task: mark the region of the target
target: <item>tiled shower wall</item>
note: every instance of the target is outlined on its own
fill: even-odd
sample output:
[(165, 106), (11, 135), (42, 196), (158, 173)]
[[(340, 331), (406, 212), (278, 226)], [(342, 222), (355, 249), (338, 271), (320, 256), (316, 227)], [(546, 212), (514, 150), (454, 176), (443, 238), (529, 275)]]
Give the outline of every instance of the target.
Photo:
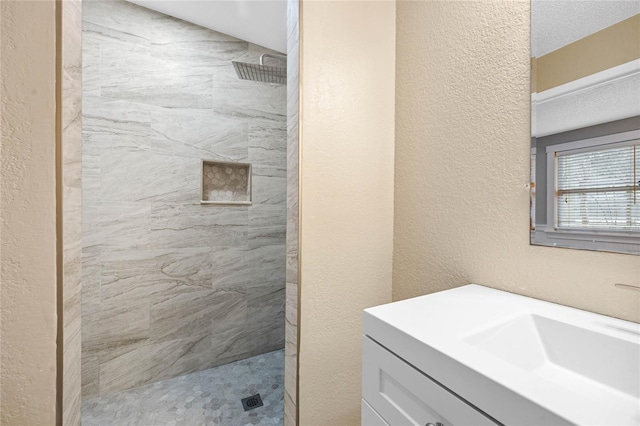
[(62, 207), (62, 215), (57, 220), (62, 232), (62, 263), (59, 272), (62, 276), (62, 310), (63, 326), (61, 336), (63, 345), (62, 368), (62, 424), (69, 426), (80, 425), (81, 397), (81, 329), (82, 243), (82, 227), (81, 148), (82, 144), (81, 101), (82, 97), (81, 86), (82, 55), (81, 50), (81, 36), (82, 0), (68, 0), (57, 4), (61, 9), (61, 75), (60, 88), (62, 96), (59, 100), (61, 135), (60, 142), (62, 167), (60, 172), (62, 190), (57, 201)]
[(287, 117), (287, 222), (286, 243), (287, 247), (286, 294), (285, 371), (284, 420), (284, 426), (297, 426), (297, 406), (298, 324), (299, 266), (299, 241), (298, 237), (299, 221), (299, 133), (298, 119), (299, 99), (299, 0), (287, 0)]
[[(121, 1), (83, 1), (83, 168), (82, 392), (84, 398), (125, 389), (166, 378), (211, 367), (284, 347), (286, 188), (286, 86), (238, 80), (230, 60), (246, 57), (256, 62), (263, 48)], [(249, 206), (200, 206), (200, 159), (253, 163), (253, 204)]]

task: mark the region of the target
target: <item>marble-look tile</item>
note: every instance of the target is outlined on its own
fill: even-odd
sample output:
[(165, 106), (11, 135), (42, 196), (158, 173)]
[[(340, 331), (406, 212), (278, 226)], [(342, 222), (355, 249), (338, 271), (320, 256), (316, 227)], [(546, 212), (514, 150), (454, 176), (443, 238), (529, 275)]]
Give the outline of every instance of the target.
[(287, 0), (287, 202), (286, 251), (287, 255), (286, 280), (286, 295), (285, 356), (285, 388), (284, 421), (285, 426), (294, 426), (298, 424), (297, 411), (297, 377), (298, 343), (297, 339), (298, 331), (298, 292), (299, 286), (298, 271), (298, 216), (299, 176), (299, 130), (298, 126), (299, 94), (299, 0)]
[(82, 3), (78, 0), (70, 0), (61, 5), (62, 9), (61, 18), (62, 24), (60, 57), (62, 72), (61, 86), (62, 96), (61, 100), (62, 174), (62, 289), (63, 363), (62, 376), (62, 420), (65, 425), (80, 425), (81, 391), (81, 353), (82, 309), (81, 303), (82, 283), (82, 190), (81, 182), (82, 172), (82, 60), (81, 38)]
[[(296, 406), (294, 396), (285, 389), (284, 398), (284, 413), (283, 426), (297, 426), (296, 419)], [(285, 365), (285, 369), (290, 368)]]
[(285, 247), (283, 243), (279, 245), (263, 246), (252, 248), (247, 251), (247, 260), (250, 265), (254, 265), (252, 277), (251, 286), (263, 285), (269, 283), (284, 283), (286, 270)]
[(107, 100), (100, 97), (85, 96), (83, 103), (83, 135), (84, 139), (83, 154), (88, 155), (99, 156), (104, 150), (123, 147), (131, 149), (137, 148), (145, 151), (151, 148), (150, 144), (151, 122), (150, 107), (119, 100)]
[(101, 96), (108, 99), (116, 99), (163, 107), (211, 108), (213, 100), (211, 89), (213, 82), (213, 76), (209, 73), (204, 73), (200, 70), (176, 65), (166, 60), (151, 57), (150, 51), (136, 51), (124, 56), (118, 46), (108, 47), (103, 45), (101, 51), (101, 71), (102, 75), (101, 90)]
[(250, 248), (259, 247), (269, 245), (282, 244), (285, 238), (286, 230), (286, 225), (275, 225), (277, 226), (253, 227), (249, 227), (248, 239)]
[[(127, 32), (123, 32), (105, 25), (94, 23), (84, 19), (83, 22), (83, 50), (84, 57), (86, 57), (87, 45), (100, 47), (104, 44), (111, 45), (119, 43), (124, 48), (130, 48), (136, 45), (150, 47), (151, 41), (145, 36)], [(100, 55), (96, 58), (100, 61)], [(97, 68), (98, 72), (102, 69)], [(91, 0), (92, 3), (98, 3)], [(83, 0), (86, 2), (89, 0)]]
[(250, 331), (250, 339), (253, 345), (254, 350), (261, 352), (265, 350), (270, 351), (281, 349), (285, 347), (285, 330), (284, 326), (285, 322), (284, 313), (279, 313), (272, 318), (271, 318), (269, 323), (265, 323), (262, 327), (259, 327)]
[(296, 310), (290, 309), (291, 306), (297, 307), (298, 297), (298, 284), (296, 283), (286, 282), (286, 294), (285, 296), (286, 300), (285, 305), (286, 303), (286, 318), (287, 324), (291, 326), (287, 328), (287, 336), (292, 344), (297, 344), (297, 334), (298, 314)]
[(152, 56), (160, 58), (167, 58), (186, 67), (210, 71), (212, 66), (221, 65), (230, 65), (230, 61), (247, 51), (248, 43), (244, 41), (194, 25), (185, 25), (184, 21), (167, 16), (152, 18), (151, 23)]
[(215, 227), (235, 226), (244, 227), (248, 226), (249, 215), (247, 206), (223, 206), (192, 204), (170, 203), (154, 203), (152, 208), (151, 217), (151, 229), (164, 229), (169, 228), (177, 230), (183, 229), (187, 227), (196, 227), (209, 231)]
[(151, 18), (151, 37), (155, 43), (191, 42), (194, 41), (210, 41), (244, 43), (243, 51), (248, 49), (248, 43), (231, 36), (200, 26), (191, 24), (184, 21), (167, 15), (159, 14)]
[(83, 11), (83, 22), (94, 24), (113, 30), (114, 32), (123, 36), (133, 36), (146, 39), (150, 39), (150, 23), (151, 19), (159, 14), (150, 10), (125, 1), (109, 1), (85, 1)]
[(126, 100), (148, 105), (168, 107), (211, 108), (212, 97), (211, 86), (213, 81), (212, 70), (203, 71), (189, 66), (166, 56), (159, 57), (153, 55), (152, 43), (124, 43), (120, 40), (114, 41), (102, 38), (100, 46), (101, 97), (109, 99)]
[(254, 174), (252, 180), (252, 199), (254, 204), (286, 205), (286, 178), (278, 176), (264, 176)]
[(150, 224), (151, 231), (147, 238), (152, 245), (159, 248), (170, 247), (176, 248), (189, 247), (203, 247), (242, 246), (247, 244), (248, 232), (248, 212), (246, 206), (224, 206), (226, 207), (180, 204), (170, 204), (154, 203), (151, 213)]
[(207, 368), (207, 355), (211, 348), (211, 339), (209, 334), (200, 336), (188, 334), (186, 338), (175, 340), (159, 342), (154, 342), (144, 345), (134, 347), (105, 362), (101, 363), (99, 380), (100, 394), (103, 395), (121, 390), (128, 389), (155, 381), (201, 369), (203, 365)]
[(81, 85), (81, 69), (79, 63), (76, 67), (72, 67), (63, 71), (63, 84), (65, 95), (62, 101), (63, 105), (63, 111), (62, 136), (68, 143), (62, 147), (63, 152), (62, 159), (64, 170), (63, 177), (63, 183), (66, 187), (75, 188), (81, 191), (82, 159), (82, 118)]
[(258, 286), (247, 289), (248, 293), (247, 300), (248, 318), (253, 326), (249, 331), (254, 350), (263, 350), (267, 348), (274, 350), (283, 348), (285, 344), (285, 289), (284, 282), (276, 282), (266, 285)]
[(297, 307), (298, 293), (298, 287), (296, 283), (286, 283), (286, 308), (285, 317), (286, 321), (285, 336), (285, 406), (287, 403), (287, 396), (295, 411), (295, 400), (297, 393), (297, 345), (298, 341), (297, 332), (297, 309), (293, 310), (291, 307)]
[(97, 352), (90, 354), (82, 353), (81, 368), (82, 398), (84, 399), (88, 399), (99, 395), (99, 357)]
[[(267, 204), (254, 204), (248, 208), (248, 223), (250, 227), (257, 228), (275, 226), (286, 226), (286, 205), (284, 203), (275, 205)], [(284, 238), (279, 241), (279, 245), (285, 242)]]
[(104, 249), (135, 249), (140, 248), (150, 231), (149, 223), (152, 206), (148, 203), (119, 203), (97, 202), (95, 203), (86, 203), (83, 207), (83, 249), (99, 248)]
[(96, 248), (91, 249), (87, 248), (83, 248), (82, 253), (82, 277), (81, 300), (82, 308), (85, 309), (95, 307), (99, 307), (100, 303), (100, 282), (101, 270), (100, 251)]
[(286, 207), (284, 204), (278, 205), (266, 205), (259, 204), (249, 207), (249, 231), (248, 235), (249, 241), (249, 247), (255, 247), (269, 245), (280, 245), (285, 242), (286, 226)]
[(87, 35), (87, 26), (92, 24), (83, 23), (82, 46), (82, 92), (83, 98), (88, 96), (97, 97), (100, 95), (100, 45), (99, 41)]
[(100, 198), (100, 190), (101, 186), (100, 181), (100, 174), (91, 174), (83, 173), (82, 178), (83, 187), (82, 190), (82, 196), (83, 202), (99, 202)]
[(211, 275), (212, 271), (211, 248), (188, 248), (184, 249), (110, 251), (102, 257), (101, 268), (101, 300), (105, 302), (112, 302), (132, 300), (147, 300), (151, 303), (161, 302), (181, 293), (196, 292), (211, 289), (212, 285)]
[(236, 361), (236, 360), (246, 358), (252, 354), (253, 346), (246, 325), (229, 328), (221, 328), (219, 323), (213, 325), (221, 330), (212, 333), (212, 337), (211, 359), (220, 360), (220, 364)]
[(251, 322), (258, 324), (262, 327), (266, 324), (271, 325), (279, 325), (284, 331), (285, 294), (285, 282), (275, 282), (270, 284), (251, 287), (247, 289), (247, 315)]
[[(279, 178), (286, 181), (287, 171), (287, 167), (282, 167), (269, 165), (255, 164), (252, 168), (252, 175), (255, 176), (270, 178)], [(286, 188), (285, 191), (286, 194)]]
[(260, 267), (257, 265), (251, 265), (248, 256), (249, 251), (245, 246), (231, 247), (226, 247), (216, 247), (212, 249), (212, 287), (215, 289), (243, 289), (251, 284), (255, 269)]
[(285, 273), (284, 244), (270, 246), (262, 246), (249, 249), (242, 247), (222, 247), (213, 249), (213, 287), (219, 289), (245, 289), (249, 287), (264, 285), (271, 283), (284, 283)]
[(201, 159), (244, 162), (248, 160), (248, 120), (239, 118), (223, 118), (215, 116), (210, 110), (183, 108), (178, 109), (156, 107), (151, 110), (151, 141), (148, 151), (168, 154), (193, 157)]
[(65, 324), (64, 329), (64, 334), (63, 375), (63, 382), (66, 386), (63, 389), (63, 416), (65, 419), (65, 424), (74, 425), (80, 425), (81, 383), (81, 310), (79, 293), (73, 300), (66, 299), (64, 302), (64, 312), (63, 316)]
[(222, 109), (232, 112), (238, 116), (261, 118), (276, 119), (283, 116), (286, 108), (286, 86), (238, 79), (235, 81), (212, 81), (213, 93), (212, 105), (214, 109)]
[[(83, 153), (82, 158), (82, 176), (100, 176), (100, 159), (99, 155), (92, 155), (89, 153)], [(83, 191), (84, 189), (84, 179), (83, 182)]]
[[(107, 150), (101, 154), (101, 201), (148, 201), (199, 202), (200, 163), (199, 159), (166, 155), (153, 154), (137, 151), (132, 151), (122, 148)], [(163, 174), (157, 171), (164, 170)]]
[(275, 166), (284, 169), (287, 167), (286, 142), (286, 125), (285, 120), (254, 120), (249, 127), (248, 142), (249, 140), (249, 160), (254, 164)]
[[(287, 284), (298, 285), (298, 276), (299, 264), (298, 266), (299, 259), (297, 253), (286, 253), (286, 280)], [(297, 306), (297, 299), (292, 299), (291, 301), (294, 307)], [(292, 313), (297, 310), (293, 308)], [(287, 249), (289, 248), (287, 245)]]
[[(247, 312), (247, 301), (245, 292), (229, 290), (210, 290), (206, 291), (176, 294), (171, 298), (151, 305), (151, 324), (150, 335), (153, 340), (160, 341), (180, 338), (189, 335), (210, 333), (219, 329), (219, 324), (224, 324), (223, 327), (230, 328), (244, 326), (246, 322)], [(218, 325), (214, 330), (213, 324)]]
[[(98, 353), (102, 356), (105, 350), (112, 350), (116, 347), (142, 344), (148, 340), (150, 333), (150, 317), (149, 302), (142, 300), (138, 301), (129, 301), (125, 303), (116, 302), (102, 303), (100, 308), (83, 311), (83, 350), (88, 354)], [(100, 363), (105, 360), (101, 356)]]
[(81, 177), (82, 183), (82, 202), (85, 203), (98, 202), (100, 199), (100, 189), (101, 185), (100, 172), (100, 159), (99, 155), (92, 155), (87, 152), (82, 154), (82, 173)]

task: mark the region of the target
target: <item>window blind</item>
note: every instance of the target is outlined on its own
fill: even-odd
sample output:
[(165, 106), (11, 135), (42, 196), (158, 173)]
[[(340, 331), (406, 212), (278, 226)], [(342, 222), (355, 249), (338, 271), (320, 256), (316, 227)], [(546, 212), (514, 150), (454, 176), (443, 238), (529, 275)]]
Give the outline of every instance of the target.
[(628, 146), (577, 152), (557, 152), (556, 175), (556, 199), (557, 229), (566, 229), (640, 231), (640, 155), (639, 144)]

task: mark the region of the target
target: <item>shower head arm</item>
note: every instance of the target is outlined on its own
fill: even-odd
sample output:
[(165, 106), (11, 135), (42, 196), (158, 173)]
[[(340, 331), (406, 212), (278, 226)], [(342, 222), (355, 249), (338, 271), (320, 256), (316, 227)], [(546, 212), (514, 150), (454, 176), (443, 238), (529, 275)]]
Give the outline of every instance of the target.
[(266, 53), (261, 55), (259, 61), (260, 65), (264, 65), (264, 62), (263, 58), (268, 57), (270, 57), (276, 59), (286, 59), (286, 55)]

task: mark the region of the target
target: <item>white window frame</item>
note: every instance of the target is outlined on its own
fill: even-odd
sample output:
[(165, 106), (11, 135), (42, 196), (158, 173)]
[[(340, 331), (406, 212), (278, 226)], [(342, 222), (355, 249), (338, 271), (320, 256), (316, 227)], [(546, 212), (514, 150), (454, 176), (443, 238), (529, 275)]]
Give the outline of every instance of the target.
[(536, 230), (536, 221), (535, 223), (536, 216), (535, 212), (536, 204), (536, 189), (537, 183), (536, 174), (537, 148), (533, 146), (530, 151), (530, 162), (531, 166), (530, 175), (530, 182), (529, 186), (530, 192), (530, 231), (533, 232)]
[(630, 231), (561, 229), (557, 229), (557, 204), (556, 189), (557, 185), (556, 164), (556, 154), (569, 152), (573, 153), (588, 152), (604, 149), (636, 145), (640, 145), (640, 129), (621, 133), (549, 146), (546, 148), (547, 160), (547, 223), (543, 230), (546, 238), (554, 245), (566, 247), (596, 249), (634, 254), (640, 254), (640, 232)]

